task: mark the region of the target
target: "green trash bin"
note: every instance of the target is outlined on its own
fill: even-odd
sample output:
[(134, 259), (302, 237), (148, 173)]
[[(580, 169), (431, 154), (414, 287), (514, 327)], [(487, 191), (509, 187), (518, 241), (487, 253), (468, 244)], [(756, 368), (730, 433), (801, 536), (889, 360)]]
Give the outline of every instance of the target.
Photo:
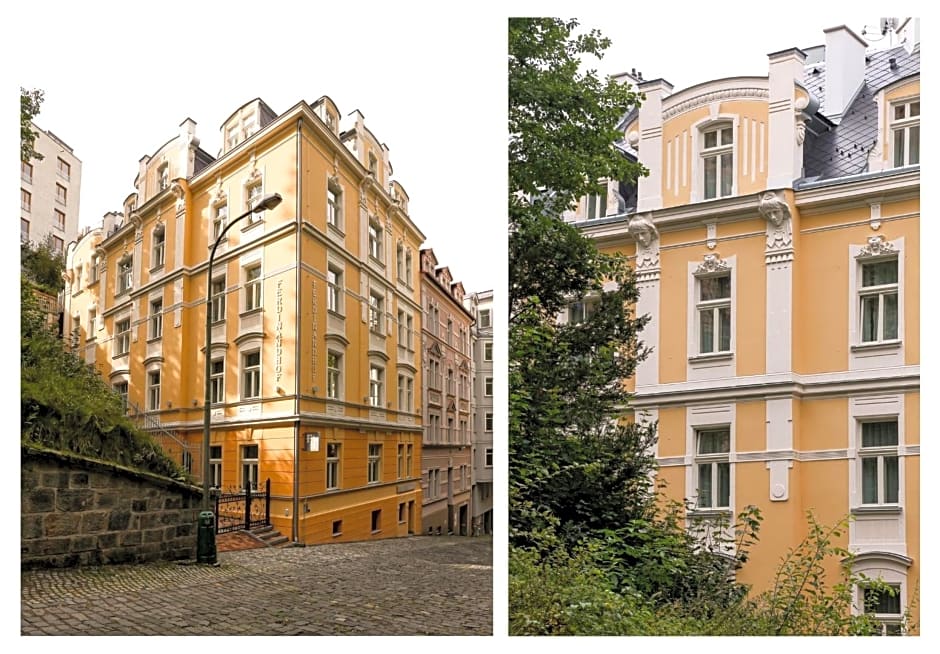
[(215, 518), (212, 511), (203, 511), (199, 513), (198, 521), (197, 542), (197, 563), (215, 564), (217, 561), (217, 557), (215, 533)]

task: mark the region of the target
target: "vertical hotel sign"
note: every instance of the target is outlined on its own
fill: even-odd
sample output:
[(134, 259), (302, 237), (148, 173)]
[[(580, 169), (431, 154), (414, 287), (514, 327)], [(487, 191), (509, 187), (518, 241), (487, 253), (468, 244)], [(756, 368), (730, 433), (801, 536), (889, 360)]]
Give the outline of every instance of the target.
[(279, 279), (277, 282), (276, 293), (276, 322), (275, 345), (275, 382), (280, 383), (282, 372), (282, 323), (283, 301), (283, 287), (282, 289), (283, 280)]

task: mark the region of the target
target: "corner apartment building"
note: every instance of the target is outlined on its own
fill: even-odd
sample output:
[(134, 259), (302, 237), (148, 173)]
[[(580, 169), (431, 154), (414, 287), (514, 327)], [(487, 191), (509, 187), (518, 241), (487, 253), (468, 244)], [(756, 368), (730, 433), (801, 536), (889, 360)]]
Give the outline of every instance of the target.
[[(652, 318), (640, 338), (654, 350), (630, 382), (636, 421), (658, 421), (658, 470), (673, 498), (688, 501), (697, 518), (730, 520), (747, 505), (759, 506), (764, 516), (760, 540), (738, 578), (760, 591), (768, 587), (780, 558), (806, 535), (806, 511), (828, 525), (850, 515), (852, 522), (839, 543), (854, 553), (854, 571), (885, 581), (899, 591), (895, 598), (856, 588), (856, 611), (872, 601), (885, 633), (900, 633), (901, 612), (913, 601), (920, 577), (920, 339), (920, 167), (920, 53), (918, 20), (887, 21), (887, 31), (897, 46), (876, 51), (845, 25), (824, 30), (824, 45), (768, 54), (768, 76), (716, 79), (675, 91), (666, 80), (630, 78), (647, 99), (624, 116), (620, 149), (650, 169), (634, 189), (611, 179), (607, 197), (585, 198), (567, 217), (603, 249), (631, 256), (641, 292), (636, 311)], [(837, 561), (830, 566), (830, 580), (838, 575)]]
[(424, 485), (423, 526), (428, 534), (471, 535), (472, 438), (470, 421), (472, 417), (471, 397), (472, 364), (470, 338), (473, 316), (464, 307), (465, 291), (461, 282), (454, 282), (449, 269), (440, 265), (432, 249), (420, 250), (421, 302), (425, 312), (421, 343), (426, 364), (423, 404), (425, 413), (425, 425), (421, 464)]
[[(202, 150), (192, 119), (183, 120), (176, 135), (140, 160), (133, 193), (124, 200), (123, 211), (106, 215), (102, 225), (68, 246), (65, 316), (79, 331), (79, 352), (123, 395), (131, 413), (145, 415), (147, 428), (201, 480), (207, 474), (213, 488), (238, 489), (271, 483), (273, 527), (296, 542), (317, 543), (396, 537), (421, 532), (422, 416), (410, 389), (421, 386), (423, 362), (418, 340), (422, 324), (418, 271), (412, 269), (424, 236), (408, 215), (408, 195), (392, 174), (388, 148), (366, 127), (363, 115), (355, 110), (341, 129), (339, 108), (325, 95), (311, 105), (303, 100), (279, 115), (259, 98), (240, 106), (220, 125), (224, 143), (217, 158)], [(206, 355), (209, 359), (211, 422), (208, 471), (202, 469)], [(276, 192), (283, 197), (279, 207), (236, 221), (263, 197)], [(209, 250), (229, 225), (210, 270)], [(212, 327), (208, 349), (205, 336), (207, 319)]]
[(464, 305), (474, 317), (474, 323), (471, 329), (471, 336), (473, 367), (473, 426), (472, 467), (473, 483), (472, 488), (473, 534), (493, 534), (493, 442), (494, 420), (493, 397), (494, 393), (493, 354), (493, 290), (469, 294), (465, 299)]
[(64, 254), (66, 245), (78, 235), (82, 163), (67, 144), (52, 132), (43, 130), (34, 124), (30, 125), (37, 135), (33, 148), (44, 158), (21, 162), (21, 242), (40, 243), (49, 236), (53, 250)]

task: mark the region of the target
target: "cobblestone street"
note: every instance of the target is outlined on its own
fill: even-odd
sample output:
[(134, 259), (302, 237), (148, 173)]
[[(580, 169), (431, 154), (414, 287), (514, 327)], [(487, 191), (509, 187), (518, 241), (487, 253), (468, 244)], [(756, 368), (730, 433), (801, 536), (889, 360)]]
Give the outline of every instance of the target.
[(218, 553), (219, 566), (171, 563), (80, 569), (33, 570), (21, 572), (21, 635), (492, 635), (492, 541), (490, 537), (421, 536), (402, 539), (293, 548), (266, 548)]

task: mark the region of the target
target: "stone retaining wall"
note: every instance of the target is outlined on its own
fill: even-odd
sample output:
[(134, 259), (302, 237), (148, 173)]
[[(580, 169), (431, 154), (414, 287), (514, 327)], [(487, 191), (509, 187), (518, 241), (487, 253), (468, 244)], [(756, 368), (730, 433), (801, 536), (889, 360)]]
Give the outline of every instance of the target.
[(25, 568), (78, 566), (188, 559), (195, 559), (197, 534), (196, 521), (201, 501), (201, 489), (163, 477), (69, 454), (44, 450), (23, 445), (21, 462), (21, 566)]

